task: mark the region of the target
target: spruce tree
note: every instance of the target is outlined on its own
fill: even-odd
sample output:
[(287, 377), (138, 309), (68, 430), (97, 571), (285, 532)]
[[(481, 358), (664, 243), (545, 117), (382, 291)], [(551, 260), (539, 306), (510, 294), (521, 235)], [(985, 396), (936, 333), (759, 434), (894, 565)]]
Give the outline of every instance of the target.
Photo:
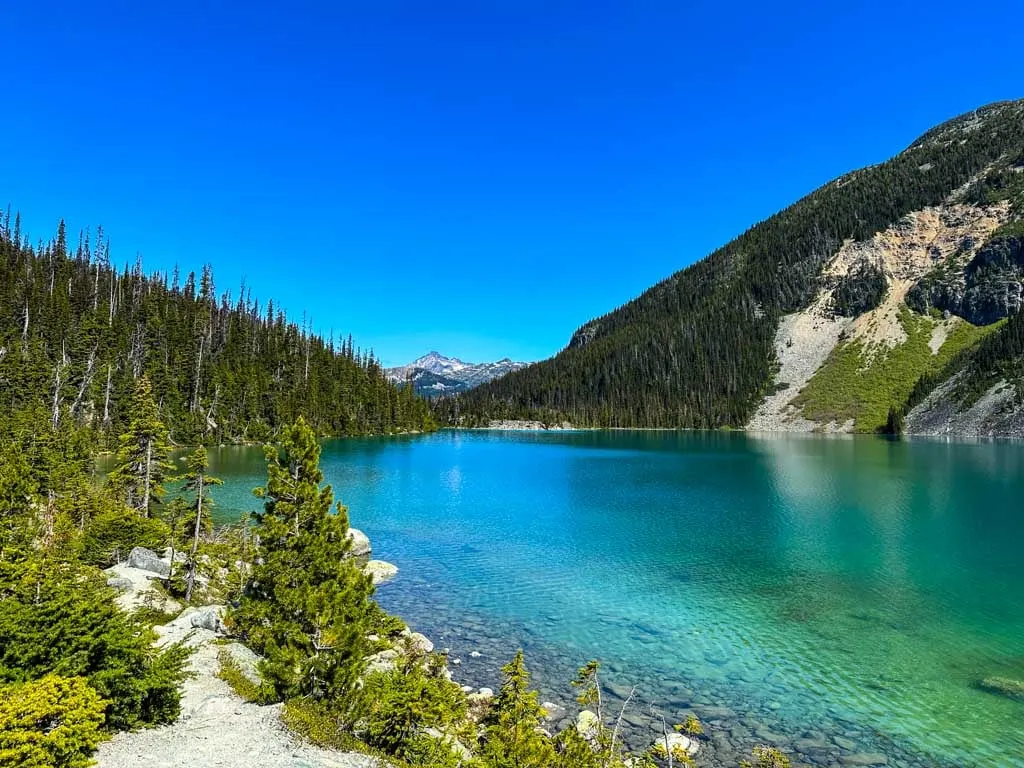
[(530, 677), (525, 665), (523, 652), (520, 650), (511, 661), (502, 668), (504, 679), (498, 696), (486, 722), (485, 742), (481, 751), (481, 761), (486, 768), (549, 768), (556, 760), (551, 742), (541, 731), (541, 721), (544, 711), (538, 703), (538, 693), (529, 688)]
[(332, 515), (332, 487), (321, 485), (323, 478), (319, 465), (320, 447), (313, 431), (302, 418), (282, 431), (280, 448), (267, 445), (268, 478), (266, 487), (256, 493), (266, 499), (263, 512), (256, 515), (257, 563), (232, 621), (255, 650), (264, 655), (263, 674), (277, 697), (284, 699), (299, 696), (333, 700), (341, 709), (352, 702), (367, 650), (367, 637), (372, 611), (372, 581), (364, 575), (350, 552), (347, 510), (339, 503)]
[(121, 435), (117, 454), (118, 464), (110, 474), (109, 480), (124, 496), (129, 505), (148, 518), (153, 502), (159, 502), (165, 492), (163, 484), (171, 467), (168, 461), (170, 450), (169, 438), (167, 428), (161, 420), (148, 378), (142, 377), (137, 382), (132, 402), (131, 420), (127, 431)]

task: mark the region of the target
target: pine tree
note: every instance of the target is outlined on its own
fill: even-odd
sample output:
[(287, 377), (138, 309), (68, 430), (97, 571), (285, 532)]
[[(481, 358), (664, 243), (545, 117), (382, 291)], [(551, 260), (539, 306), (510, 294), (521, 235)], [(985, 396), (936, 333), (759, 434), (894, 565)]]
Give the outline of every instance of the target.
[(110, 474), (109, 481), (124, 494), (128, 504), (148, 518), (153, 502), (159, 502), (165, 492), (163, 484), (171, 467), (169, 463), (170, 447), (167, 429), (161, 420), (148, 378), (142, 376), (136, 385), (132, 403), (132, 417), (127, 432), (121, 435), (117, 454), (118, 464)]
[(555, 761), (554, 749), (549, 739), (541, 733), (541, 721), (544, 711), (539, 705), (537, 692), (529, 689), (530, 677), (525, 665), (523, 652), (520, 650), (511, 661), (502, 668), (504, 680), (494, 706), (487, 718), (485, 740), (481, 753), (481, 761), (486, 768), (549, 768)]
[(293, 426), (283, 429), (281, 447), (267, 446), (268, 479), (266, 487), (256, 492), (266, 500), (263, 512), (257, 515), (258, 560), (233, 622), (253, 648), (266, 657), (263, 673), (279, 698), (301, 696), (335, 701), (342, 707), (352, 699), (367, 650), (366, 636), (372, 614), (372, 583), (350, 555), (347, 509), (339, 503), (332, 515), (333, 492), (330, 486), (321, 487), (323, 476), (319, 466), (320, 449), (313, 431), (301, 417)]

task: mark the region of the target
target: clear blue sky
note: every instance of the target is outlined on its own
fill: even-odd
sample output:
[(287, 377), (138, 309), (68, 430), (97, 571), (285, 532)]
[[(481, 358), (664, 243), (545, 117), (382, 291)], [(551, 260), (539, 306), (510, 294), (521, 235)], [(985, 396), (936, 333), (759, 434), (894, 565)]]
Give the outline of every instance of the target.
[(536, 360), (558, 351), (579, 324), (622, 303), (828, 179), (853, 168), (883, 160), (940, 120), (991, 101), (1024, 96), (1024, 64), (1018, 39), (1024, 16), (1018, 2), (679, 2), (559, 2), (552, 0), (437, 2), (54, 2), (3, 3), (0, 200), (21, 209), (33, 237), (49, 237), (62, 215), (72, 231), (102, 223), (111, 237), (114, 258), (132, 261), (138, 251), (149, 268), (214, 266), (218, 288), (236, 291), (243, 276), (261, 299), (278, 298), (296, 319), (308, 310), (317, 328), (352, 334), (389, 364), (404, 362), (432, 348), (476, 361), (506, 356)]

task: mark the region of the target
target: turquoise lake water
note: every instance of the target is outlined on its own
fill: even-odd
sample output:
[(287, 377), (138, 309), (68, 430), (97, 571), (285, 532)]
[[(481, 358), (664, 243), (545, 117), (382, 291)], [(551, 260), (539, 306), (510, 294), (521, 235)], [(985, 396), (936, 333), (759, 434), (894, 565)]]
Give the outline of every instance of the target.
[[(884, 752), (892, 765), (1024, 766), (1024, 703), (981, 691), (976, 683), (988, 675), (1024, 679), (1024, 445), (1016, 443), (893, 442), (867, 437), (756, 436), (739, 433), (606, 432), (518, 433), (449, 431), (427, 436), (327, 442), (321, 459), (326, 479), (373, 542), (374, 556), (399, 565), (399, 577), (378, 591), (379, 600), (460, 660), (456, 675), (477, 685), (497, 683), (497, 668), (521, 645), (544, 697), (560, 704), (572, 700), (567, 682), (575, 667), (594, 657), (605, 663), (612, 692), (637, 684), (640, 701), (654, 703), (671, 719), (694, 709), (705, 716), (723, 761), (754, 743), (774, 739), (789, 750), (797, 739), (825, 740), (833, 750), (805, 760), (825, 765), (836, 758), (835, 739), (849, 752)], [(213, 471), (226, 481), (216, 493), (221, 521), (259, 504), (249, 492), (264, 479), (262, 453), (254, 448), (224, 448), (211, 451)], [(633, 739), (649, 741), (641, 717), (634, 717)]]

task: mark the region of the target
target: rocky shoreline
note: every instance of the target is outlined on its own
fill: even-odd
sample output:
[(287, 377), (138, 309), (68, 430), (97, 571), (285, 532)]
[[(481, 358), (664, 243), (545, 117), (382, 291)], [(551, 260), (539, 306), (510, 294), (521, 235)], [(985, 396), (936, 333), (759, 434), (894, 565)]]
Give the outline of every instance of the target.
[[(170, 568), (169, 551), (162, 556), (136, 548), (124, 563), (108, 569), (109, 583), (120, 591), (117, 602), (128, 610), (142, 606), (179, 615), (158, 629), (159, 645), (185, 639), (195, 650), (190, 666), (195, 676), (185, 684), (182, 717), (175, 725), (133, 733), (122, 733), (99, 749), (99, 768), (121, 768), (138, 764), (166, 768), (203, 765), (241, 768), (256, 764), (270, 768), (383, 768), (384, 763), (361, 754), (324, 750), (301, 742), (281, 723), (281, 705), (261, 706), (244, 701), (219, 678), (218, 654), (226, 648), (250, 675), (256, 675), (257, 658), (241, 644), (231, 643), (221, 619), (223, 606), (184, 609), (153, 586)], [(765, 682), (763, 698), (734, 707), (743, 697), (727, 680), (713, 685), (703, 681), (698, 692), (668, 670), (626, 669), (612, 660), (604, 664), (603, 689), (606, 711), (617, 712), (635, 691), (635, 699), (622, 715), (622, 738), (636, 753), (648, 749), (662, 734), (661, 714), (672, 724), (694, 715), (704, 724), (704, 736), (682, 746), (695, 754), (697, 765), (707, 768), (734, 768), (758, 745), (774, 746), (792, 757), (796, 767), (845, 768), (852, 766), (891, 766), (895, 768), (940, 768), (936, 761), (915, 755), (835, 713), (828, 722), (790, 723), (780, 716), (778, 700), (788, 693), (779, 683)], [(406, 630), (407, 646), (425, 654), (438, 649), (447, 657), (447, 672), (469, 697), (472, 709), (485, 709), (500, 681), (500, 668), (514, 652), (510, 639), (527, 648), (536, 686), (553, 732), (572, 727), (587, 730), (588, 711), (579, 712), (566, 681), (583, 661), (545, 642), (542, 634), (433, 608), (422, 626), (435, 638)], [(387, 562), (371, 559), (371, 541), (358, 529), (350, 529), (354, 553), (377, 584), (387, 583), (399, 570)], [(404, 603), (391, 587), (378, 594), (383, 607), (405, 617), (421, 619), (413, 605)], [(370, 671), (392, 669), (403, 650), (397, 648), (378, 652), (367, 659)]]

